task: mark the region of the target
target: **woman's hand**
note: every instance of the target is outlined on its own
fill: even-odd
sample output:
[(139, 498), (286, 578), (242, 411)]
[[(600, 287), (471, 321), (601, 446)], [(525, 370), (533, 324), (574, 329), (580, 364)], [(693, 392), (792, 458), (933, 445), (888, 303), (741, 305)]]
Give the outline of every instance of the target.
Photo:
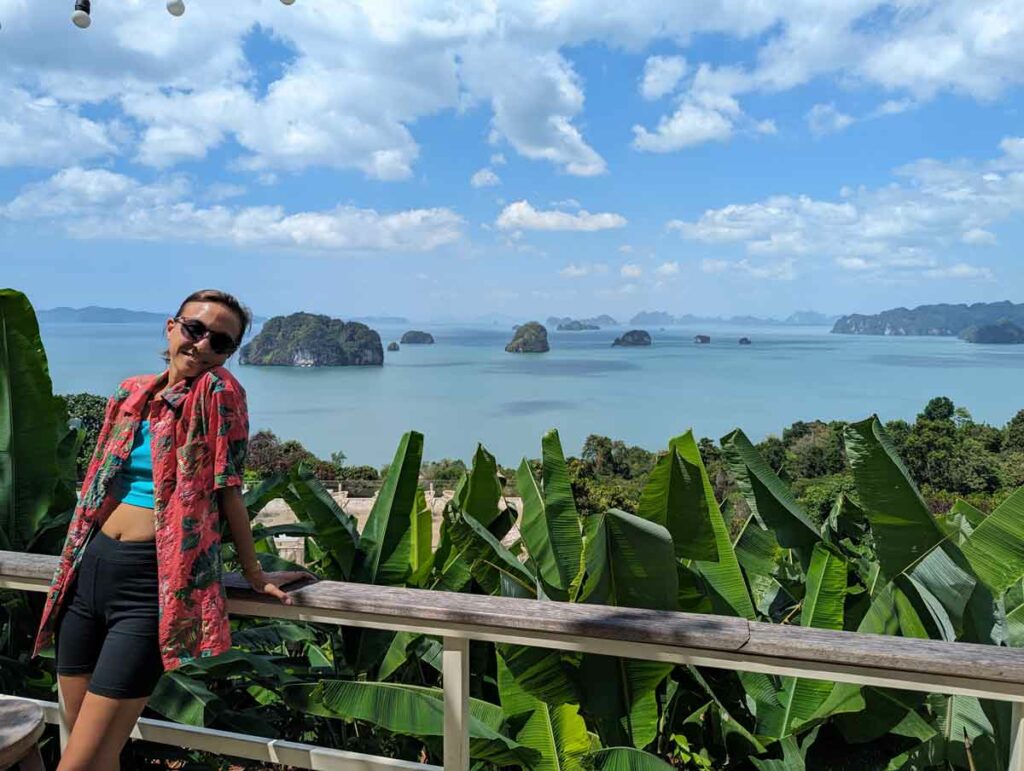
[(246, 571), (244, 575), (253, 590), (259, 593), (267, 594), (277, 598), (285, 605), (294, 604), (291, 596), (279, 587), (303, 578), (316, 578), (311, 574), (304, 571), (281, 571), (265, 572), (260, 568), (252, 571)]

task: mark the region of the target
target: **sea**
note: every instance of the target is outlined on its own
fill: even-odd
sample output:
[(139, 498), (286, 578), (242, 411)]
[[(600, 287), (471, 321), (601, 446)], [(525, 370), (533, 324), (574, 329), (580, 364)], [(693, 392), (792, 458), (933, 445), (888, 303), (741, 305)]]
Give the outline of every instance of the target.
[[(282, 439), (295, 439), (322, 458), (342, 450), (349, 464), (381, 465), (390, 461), (404, 431), (417, 430), (425, 435), (424, 459), (470, 458), (480, 442), (505, 466), (516, 465), (522, 457), (539, 457), (541, 438), (548, 429), (558, 429), (566, 455), (578, 454), (587, 435), (601, 434), (652, 450), (664, 448), (670, 438), (692, 428), (696, 435), (717, 439), (739, 426), (755, 442), (799, 420), (857, 420), (876, 414), (882, 419), (913, 419), (931, 397), (945, 395), (969, 410), (975, 420), (1002, 426), (1024, 405), (1024, 346), (982, 346), (948, 338), (831, 335), (828, 328), (707, 324), (697, 327), (648, 327), (654, 344), (641, 348), (611, 347), (625, 327), (578, 332), (549, 331), (550, 353), (514, 355), (503, 350), (514, 333), (508, 324), (450, 324), (376, 325), (385, 346), (411, 327), (432, 333), (435, 345), (408, 345), (386, 355), (383, 367), (287, 368), (227, 365), (248, 391), (251, 430), (269, 429)], [(110, 394), (123, 377), (162, 370), (163, 329), (160, 324), (41, 323), (55, 393)], [(697, 333), (711, 336), (710, 344), (694, 344)], [(752, 345), (737, 344), (744, 335)]]

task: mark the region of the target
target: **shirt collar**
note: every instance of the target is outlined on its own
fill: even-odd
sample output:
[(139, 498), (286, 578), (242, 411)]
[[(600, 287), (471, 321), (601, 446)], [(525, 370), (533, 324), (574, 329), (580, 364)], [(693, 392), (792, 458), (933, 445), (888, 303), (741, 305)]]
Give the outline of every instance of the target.
[(159, 390), (159, 395), (171, 408), (176, 409), (186, 397), (191, 389), (193, 378), (184, 379), (167, 388), (163, 388), (168, 381), (168, 370), (158, 375), (147, 375), (139, 379), (138, 386), (128, 398), (123, 409), (130, 414), (141, 415), (143, 407), (147, 401), (155, 396)]

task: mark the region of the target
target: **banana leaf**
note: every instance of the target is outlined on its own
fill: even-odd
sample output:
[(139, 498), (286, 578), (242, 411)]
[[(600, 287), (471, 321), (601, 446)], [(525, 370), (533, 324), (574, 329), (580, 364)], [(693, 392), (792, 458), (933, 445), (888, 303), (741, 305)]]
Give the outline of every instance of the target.
[(409, 530), (410, 546), (410, 574), (409, 583), (416, 586), (422, 585), (433, 566), (433, 548), (432, 544), (433, 530), (433, 515), (423, 490), (418, 488), (411, 514), (411, 518)]
[[(820, 543), (813, 547), (807, 578), (807, 589), (801, 609), (800, 626), (836, 630), (843, 630), (848, 571), (846, 562), (828, 547)], [(779, 709), (759, 708), (757, 731), (759, 735), (778, 739), (786, 736), (814, 717), (833, 691), (835, 684), (829, 681), (784, 676), (778, 697)]]
[(350, 581), (360, 540), (356, 520), (342, 509), (314, 475), (311, 469), (304, 463), (292, 471), (285, 498), (300, 521), (312, 524), (315, 529), (317, 542), (330, 556), (330, 563), (334, 569), (329, 579)]
[[(469, 514), (450, 506), (444, 514), (445, 520), (452, 543), (457, 550), (460, 558), (466, 562), (473, 577), (486, 593), (531, 598), (535, 598), (535, 576), (479, 522)], [(512, 593), (503, 592), (502, 577), (509, 580), (504, 589), (513, 588)]]
[(24, 551), (46, 516), (52, 501), (58, 474), (57, 454), (58, 442), (62, 435), (64, 412), (58, 399), (53, 396), (47, 361), (34, 311), (26, 296), (13, 289), (0, 289), (0, 550)]
[(891, 442), (877, 417), (872, 418), (847, 425), (844, 434), (847, 457), (853, 471), (859, 498), (870, 524), (883, 577), (889, 580), (902, 573), (945, 538), (895, 451)]
[(497, 656), (497, 682), (502, 709), (512, 722), (522, 724), (513, 737), (517, 742), (538, 752), (542, 758), (533, 771), (582, 771), (583, 767), (582, 758), (594, 749), (594, 739), (589, 733), (577, 705), (568, 703), (557, 706), (551, 706), (530, 694), (520, 686), (500, 656)]
[(721, 439), (721, 446), (740, 491), (751, 510), (764, 526), (773, 533), (781, 547), (794, 549), (802, 554), (802, 560), (805, 564), (809, 561), (811, 548), (821, 540), (821, 536), (788, 487), (770, 468), (740, 429), (736, 429)]
[[(619, 510), (612, 509), (603, 514), (592, 515), (585, 521), (584, 553), (586, 577), (582, 593), (587, 602), (613, 606), (674, 610), (677, 598), (677, 579), (675, 555), (671, 536), (664, 527)], [(654, 689), (672, 669), (672, 665), (585, 653), (581, 658), (579, 670), (580, 710), (594, 724), (605, 745), (631, 744), (637, 747), (647, 746), (653, 739), (657, 730), (657, 708)]]
[(220, 697), (209, 690), (204, 682), (177, 672), (168, 672), (162, 676), (146, 706), (174, 722), (197, 726), (209, 726), (214, 722), (218, 714), (225, 709), (226, 705)]
[[(285, 686), (282, 691), (285, 701), (299, 711), (318, 716), (368, 722), (393, 733), (425, 739), (443, 736), (444, 712), (443, 690), (439, 689), (390, 683), (324, 680), (317, 683), (305, 683)], [(522, 745), (500, 732), (506, 717), (499, 706), (476, 699), (470, 699), (468, 730), (470, 738), (470, 755), (473, 760), (491, 762), (499, 765), (534, 766), (541, 757), (536, 750)]]
[(545, 595), (557, 600), (569, 600), (570, 590), (581, 571), (582, 539), (579, 517), (574, 500), (557, 431), (551, 430), (542, 438), (543, 472), (543, 491), (538, 485), (526, 460), (522, 461), (517, 473), (517, 481), (523, 504), (520, 532), (528, 553), (537, 566), (537, 573), (543, 584)]
[(963, 543), (961, 549), (979, 579), (997, 596), (1002, 594), (1014, 583), (1024, 577), (1024, 488), (1020, 488), (1005, 500), (989, 515), (975, 527), (972, 533)]
[(630, 747), (610, 747), (594, 752), (586, 758), (587, 767), (599, 771), (673, 771), (674, 767), (652, 754)]
[(497, 474), (496, 458), (478, 443), (471, 468), (457, 490), (454, 498), (461, 510), (468, 513), (487, 528), (499, 515), (499, 504), (502, 493), (500, 481)]
[(708, 511), (709, 507), (708, 498), (697, 466), (680, 455), (675, 446), (670, 446), (669, 451), (659, 458), (643, 489), (637, 512), (638, 516), (656, 523), (666, 528), (672, 536), (676, 556), (680, 559), (700, 559), (714, 562), (718, 560), (715, 538)]
[(759, 771), (807, 771), (806, 757), (809, 749), (816, 739), (817, 729), (815, 729), (800, 743), (795, 736), (786, 736), (779, 745), (784, 756), (780, 759), (767, 759), (751, 758), (750, 760)]
[(410, 573), (412, 541), (410, 535), (410, 514), (414, 507), (423, 450), (423, 434), (411, 430), (403, 435), (389, 468), (387, 475), (362, 532), (359, 547), (363, 557), (358, 574), (360, 583), (395, 586), (404, 584)]

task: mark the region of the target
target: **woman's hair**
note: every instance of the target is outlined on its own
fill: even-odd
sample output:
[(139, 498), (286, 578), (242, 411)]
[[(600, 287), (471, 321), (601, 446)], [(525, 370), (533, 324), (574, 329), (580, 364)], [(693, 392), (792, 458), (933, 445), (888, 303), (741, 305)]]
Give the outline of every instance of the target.
[[(234, 296), (224, 291), (213, 289), (204, 289), (194, 292), (184, 299), (175, 314), (175, 318), (180, 317), (188, 303), (197, 302), (211, 302), (220, 304), (226, 307), (234, 313), (240, 322), (241, 331), (236, 342), (240, 343), (251, 326), (252, 320), (252, 312)], [(162, 355), (165, 360), (169, 360), (170, 356), (169, 351), (165, 350)]]

